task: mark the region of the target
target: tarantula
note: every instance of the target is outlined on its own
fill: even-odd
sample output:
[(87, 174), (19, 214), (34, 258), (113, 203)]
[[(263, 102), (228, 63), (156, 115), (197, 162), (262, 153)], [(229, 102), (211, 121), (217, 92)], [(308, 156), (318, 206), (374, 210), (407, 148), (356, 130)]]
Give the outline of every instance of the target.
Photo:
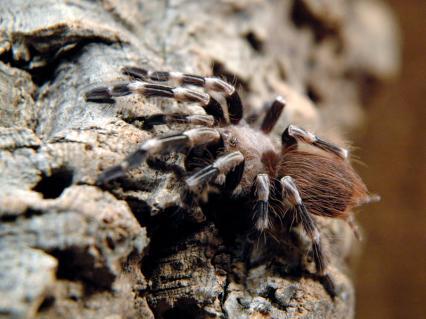
[[(174, 123), (186, 123), (198, 127), (176, 134), (152, 138), (144, 142), (131, 154), (119, 164), (109, 168), (98, 177), (98, 183), (102, 184), (121, 176), (147, 159), (166, 152), (181, 152), (187, 154), (187, 174), (185, 181), (188, 189), (195, 198), (206, 198), (206, 194), (213, 188), (220, 192), (253, 201), (254, 228), (258, 231), (277, 235), (282, 224), (276, 220), (289, 214), (294, 223), (300, 224), (312, 243), (313, 256), (318, 274), (323, 277), (327, 277), (327, 266), (321, 243), (320, 233), (313, 215), (344, 219), (351, 225), (351, 209), (375, 198), (369, 196), (365, 185), (348, 161), (348, 151), (321, 138), (312, 133), (294, 125), (289, 125), (281, 135), (281, 147), (277, 148), (269, 135), (285, 106), (285, 100), (278, 96), (267, 110), (259, 129), (250, 127), (243, 118), (243, 106), (239, 95), (233, 86), (221, 79), (177, 72), (152, 71), (136, 67), (125, 67), (121, 72), (131, 77), (132, 81), (106, 86), (96, 87), (86, 92), (85, 100), (99, 103), (113, 102), (115, 98), (132, 94), (140, 94), (146, 97), (170, 98), (182, 102), (195, 102), (203, 107), (208, 115), (198, 115), (177, 113), (171, 114), (157, 114), (143, 118), (144, 126), (149, 128), (154, 125)], [(189, 164), (191, 159), (204, 153), (193, 151), (207, 148), (216, 158), (203, 168)], [(193, 86), (204, 88), (206, 92), (220, 94), (226, 102), (227, 108), (222, 107), (221, 103), (210, 94), (186, 87)], [(176, 82), (177, 87), (162, 85), (154, 82)], [(305, 151), (299, 148), (300, 142), (309, 146)]]

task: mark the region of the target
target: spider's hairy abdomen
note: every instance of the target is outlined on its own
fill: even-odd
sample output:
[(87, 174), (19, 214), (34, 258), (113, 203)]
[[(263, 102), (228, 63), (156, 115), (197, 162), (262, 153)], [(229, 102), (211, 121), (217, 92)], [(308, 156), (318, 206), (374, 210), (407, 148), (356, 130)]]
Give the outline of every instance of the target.
[(294, 179), (305, 205), (309, 212), (316, 215), (332, 217), (346, 217), (352, 207), (358, 206), (367, 195), (367, 188), (349, 162), (336, 160), (333, 156), (330, 156), (295, 150), (291, 150), (282, 154), (279, 170), (279, 176), (289, 175)]

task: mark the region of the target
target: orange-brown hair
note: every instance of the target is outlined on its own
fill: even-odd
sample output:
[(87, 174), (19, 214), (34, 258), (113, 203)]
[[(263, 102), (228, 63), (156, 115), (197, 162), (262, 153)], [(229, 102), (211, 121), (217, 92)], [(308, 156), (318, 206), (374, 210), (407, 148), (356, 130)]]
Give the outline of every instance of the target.
[(348, 162), (337, 157), (295, 150), (284, 152), (282, 156), (278, 176), (284, 176), (289, 175), (294, 179), (306, 207), (310, 213), (321, 216), (346, 218), (350, 210), (361, 203), (368, 195), (367, 188), (359, 176)]

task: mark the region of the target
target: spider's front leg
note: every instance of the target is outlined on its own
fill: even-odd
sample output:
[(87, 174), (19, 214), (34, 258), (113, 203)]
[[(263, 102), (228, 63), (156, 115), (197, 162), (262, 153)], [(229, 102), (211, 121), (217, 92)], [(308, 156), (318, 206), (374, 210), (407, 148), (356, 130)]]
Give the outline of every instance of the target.
[(200, 104), (208, 114), (212, 115), (219, 123), (225, 123), (225, 116), (222, 107), (218, 101), (213, 98), (208, 94), (181, 87), (172, 87), (163, 85), (140, 82), (141, 81), (135, 81), (133, 82), (125, 82), (116, 84), (109, 86), (100, 86), (92, 89), (85, 93), (85, 99), (88, 101), (97, 103), (114, 102), (114, 98), (134, 94), (139, 94), (149, 98), (150, 97), (156, 97), (169, 98), (183, 102), (195, 102)]
[(122, 73), (136, 79), (145, 81), (148, 80), (159, 82), (175, 81), (181, 85), (191, 85), (201, 87), (209, 91), (213, 91), (222, 93), (227, 103), (230, 122), (237, 125), (243, 116), (243, 108), (240, 96), (234, 86), (216, 77), (205, 77), (197, 75), (178, 72), (156, 71), (152, 71), (137, 67), (123, 67)]
[(327, 273), (327, 265), (325, 256), (322, 247), (320, 233), (316, 223), (307, 210), (305, 206), (295, 183), (290, 176), (285, 176), (280, 181), (282, 187), (284, 204), (289, 208), (291, 213), (295, 215), (295, 221), (301, 224), (302, 227), (312, 242), (313, 255), (317, 272), (320, 277), (323, 284), (331, 296), (334, 297), (336, 293), (335, 285), (330, 277)]
[(104, 184), (111, 180), (124, 175), (128, 170), (141, 164), (146, 158), (166, 152), (171, 151), (180, 151), (212, 143), (219, 143), (221, 139), (220, 133), (216, 130), (211, 128), (196, 128), (177, 134), (150, 139), (141, 144), (136, 151), (131, 154), (120, 164), (109, 168), (100, 175), (97, 180), (97, 184)]

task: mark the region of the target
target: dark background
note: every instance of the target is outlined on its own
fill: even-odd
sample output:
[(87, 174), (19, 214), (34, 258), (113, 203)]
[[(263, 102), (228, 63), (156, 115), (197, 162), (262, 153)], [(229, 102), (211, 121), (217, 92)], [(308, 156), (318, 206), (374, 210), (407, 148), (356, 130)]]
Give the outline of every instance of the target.
[(366, 165), (357, 167), (370, 189), (383, 197), (381, 203), (363, 207), (357, 218), (363, 226), (366, 240), (362, 244), (362, 254), (355, 271), (355, 279), (357, 286), (357, 318), (426, 318), (426, 165), (425, 124), (426, 116), (426, 36), (426, 0), (387, 0), (396, 15), (401, 30), (402, 46), (402, 67), (398, 78), (380, 90), (368, 107), (365, 125), (358, 135), (357, 145), (360, 149), (356, 152)]

